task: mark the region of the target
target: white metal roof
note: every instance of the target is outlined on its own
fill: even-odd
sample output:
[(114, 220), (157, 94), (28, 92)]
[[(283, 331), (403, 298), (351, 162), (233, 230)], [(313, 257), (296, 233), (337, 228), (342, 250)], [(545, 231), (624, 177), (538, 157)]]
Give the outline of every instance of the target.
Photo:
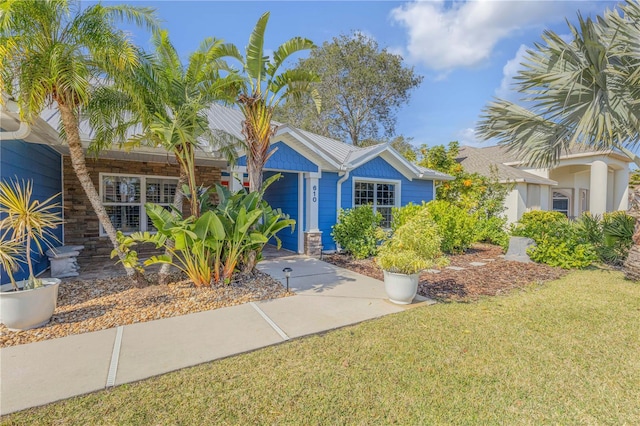
[[(419, 167), (405, 159), (388, 144), (380, 144), (367, 147), (358, 147), (333, 139), (277, 122), (272, 123), (279, 127), (277, 135), (288, 141), (294, 140), (298, 142), (305, 153), (313, 157), (313, 161), (324, 169), (339, 171), (344, 171), (352, 169), (378, 156), (385, 154), (391, 161), (393, 165), (409, 178), (424, 179), (449, 180), (454, 178), (448, 175), (429, 169)], [(222, 131), (239, 139), (245, 139), (241, 132), (244, 117), (239, 109), (213, 104), (206, 113), (211, 128)], [(43, 129), (48, 127), (56, 131), (60, 124), (60, 116), (57, 108), (51, 107), (44, 110), (41, 115), (42, 122), (38, 123), (39, 131), (38, 136), (43, 135)], [(92, 138), (92, 132), (87, 123), (83, 122), (80, 127), (80, 136), (87, 147)], [(197, 152), (197, 156), (203, 160), (222, 160), (217, 152), (206, 149)], [(48, 132), (49, 137), (41, 141), (58, 147), (61, 152), (66, 150), (57, 138), (50, 138), (55, 132)], [(156, 149), (146, 149), (151, 153), (157, 158), (159, 154)], [(115, 147), (108, 151), (115, 155), (116, 151), (121, 151)], [(140, 155), (134, 155), (127, 158), (138, 159)], [(137, 129), (131, 129), (131, 135), (135, 133)], [(39, 142), (34, 139), (30, 142)], [(47, 126), (42, 126), (44, 122)]]

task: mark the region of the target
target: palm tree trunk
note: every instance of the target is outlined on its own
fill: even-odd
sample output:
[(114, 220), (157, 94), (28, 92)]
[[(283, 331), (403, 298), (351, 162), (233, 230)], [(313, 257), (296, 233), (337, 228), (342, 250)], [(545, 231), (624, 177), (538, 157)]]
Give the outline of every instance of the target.
[(629, 199), (629, 208), (627, 213), (636, 219), (634, 234), (632, 238), (634, 244), (631, 248), (623, 265), (623, 270), (627, 279), (635, 281), (640, 281), (640, 191), (636, 188), (631, 193)]
[(628, 256), (623, 266), (623, 270), (625, 274), (625, 278), (631, 280), (636, 281), (640, 281), (640, 247), (637, 243), (633, 245), (628, 254)]
[[(186, 170), (182, 167), (180, 167), (179, 172), (179, 178), (173, 203), (174, 208), (181, 212), (183, 211), (183, 207), (184, 195), (182, 191), (182, 186), (187, 183), (188, 176)], [(163, 263), (159, 272), (159, 280), (160, 284), (166, 284), (171, 266), (169, 263)], [(165, 255), (172, 258), (171, 250), (169, 249), (173, 248), (173, 241), (167, 239), (166, 244)]]
[(252, 192), (261, 190), (262, 182), (262, 168), (254, 158), (247, 158), (247, 171), (249, 182), (249, 191)]
[[(119, 249), (119, 245), (116, 236), (116, 231), (102, 203), (99, 195), (93, 183), (86, 167), (86, 162), (79, 134), (79, 126), (77, 117), (71, 107), (58, 99), (56, 99), (67, 139), (71, 161), (75, 172), (78, 179), (90, 202), (93, 209), (97, 216), (99, 221), (117, 253), (120, 260), (125, 260), (125, 254)], [(132, 268), (124, 267), (128, 276), (133, 277), (138, 273)]]

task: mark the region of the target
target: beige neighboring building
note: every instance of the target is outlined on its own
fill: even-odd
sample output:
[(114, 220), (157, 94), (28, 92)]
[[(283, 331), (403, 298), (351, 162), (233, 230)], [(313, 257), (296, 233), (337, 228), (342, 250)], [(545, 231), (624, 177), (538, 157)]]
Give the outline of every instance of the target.
[(497, 171), (499, 182), (513, 184), (513, 189), (505, 198), (506, 215), (510, 224), (519, 220), (524, 213), (531, 210), (548, 210), (559, 211), (571, 218), (577, 217), (588, 211), (595, 215), (620, 210), (627, 210), (628, 206), (629, 158), (619, 153), (611, 151), (597, 152), (577, 147), (561, 157), (557, 166), (549, 169), (536, 169), (517, 159), (513, 153), (509, 153), (501, 146), (479, 148), (464, 146), (460, 148), (458, 160), (468, 172), (489, 176), (493, 166)]

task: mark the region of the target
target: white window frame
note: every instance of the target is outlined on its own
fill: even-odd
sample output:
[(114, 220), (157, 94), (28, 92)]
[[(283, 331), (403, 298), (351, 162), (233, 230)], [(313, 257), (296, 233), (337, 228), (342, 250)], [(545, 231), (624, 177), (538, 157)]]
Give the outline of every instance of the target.
[[(99, 192), (100, 200), (104, 206), (121, 206), (125, 205), (130, 206), (140, 206), (140, 232), (144, 232), (148, 230), (147, 227), (148, 218), (144, 206), (146, 202), (147, 193), (146, 192), (146, 179), (159, 179), (173, 181), (178, 185), (179, 178), (172, 176), (151, 175), (147, 175), (124, 173), (99, 172)], [(109, 203), (103, 201), (104, 187), (104, 176), (117, 176), (140, 179), (140, 186), (141, 190), (139, 203)], [(107, 236), (101, 224), (99, 226), (99, 235), (102, 237)], [(125, 236), (134, 232), (124, 232)]]
[(374, 212), (377, 212), (377, 204), (376, 206), (377, 196), (377, 184), (386, 184), (390, 184), (395, 186), (394, 205), (384, 206), (379, 207), (400, 207), (401, 193), (401, 180), (374, 178), (353, 178), (352, 183), (352, 197), (351, 204), (353, 208), (357, 207), (355, 203), (355, 189), (356, 183), (371, 183), (376, 184), (374, 188), (374, 204), (372, 205)]
[[(555, 209), (553, 205), (553, 201), (558, 200), (567, 200), (567, 209), (566, 214), (568, 218), (572, 218), (572, 208), (573, 194), (570, 189), (556, 188), (551, 190), (552, 202), (551, 207), (552, 211), (555, 211), (563, 213), (566, 211), (564, 210), (559, 210)], [(556, 193), (561, 194), (560, 198), (555, 196)]]

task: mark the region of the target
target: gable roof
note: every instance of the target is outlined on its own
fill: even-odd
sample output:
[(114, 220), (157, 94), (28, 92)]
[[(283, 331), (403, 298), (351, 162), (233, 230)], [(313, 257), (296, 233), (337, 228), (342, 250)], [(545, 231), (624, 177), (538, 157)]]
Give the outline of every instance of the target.
[[(394, 167), (410, 179), (423, 179), (450, 180), (454, 178), (438, 171), (425, 168), (420, 168), (407, 160), (388, 144), (379, 144), (366, 147), (358, 147), (327, 137), (275, 121), (273, 122), (277, 127), (276, 136), (281, 137), (288, 136), (304, 147), (305, 152), (315, 157), (314, 162), (327, 168), (339, 171), (351, 170), (378, 156), (383, 156)], [(244, 116), (239, 110), (215, 104), (206, 112), (211, 127), (228, 133), (238, 138), (242, 138), (241, 129)]]
[[(450, 180), (454, 177), (429, 169), (419, 167), (407, 160), (388, 144), (380, 144), (367, 147), (358, 147), (281, 123), (273, 121), (277, 128), (276, 135), (298, 145), (309, 159), (324, 169), (339, 171), (351, 170), (379, 156), (383, 158), (409, 179)], [(38, 130), (24, 140), (36, 143), (45, 143), (66, 154), (68, 149), (60, 141), (56, 133), (60, 123), (60, 115), (57, 108), (49, 107), (42, 112), (40, 118), (32, 130)], [(214, 103), (205, 113), (212, 129), (222, 131), (238, 139), (245, 139), (241, 132), (244, 115), (239, 110)], [(127, 152), (115, 147), (104, 151), (109, 157), (143, 161), (149, 156), (165, 156), (168, 161), (172, 161), (164, 149), (142, 147), (131, 152)], [(221, 163), (222, 159), (218, 152), (208, 146), (202, 146), (202, 149), (196, 151), (196, 157), (201, 161)], [(86, 149), (89, 145), (94, 131), (83, 121), (80, 126), (80, 135)], [(2, 108), (3, 117), (11, 116), (11, 121), (19, 122), (17, 115), (8, 109)], [(135, 134), (135, 129), (131, 129), (131, 134)]]
[(544, 185), (557, 185), (557, 182), (504, 164), (500, 161), (503, 157), (489, 155), (495, 151), (465, 146), (461, 146), (457, 160), (461, 164), (462, 164), (465, 170), (471, 173), (477, 173), (484, 176), (490, 176), (493, 170), (497, 171), (498, 178), (501, 183), (512, 182), (520, 182)]

